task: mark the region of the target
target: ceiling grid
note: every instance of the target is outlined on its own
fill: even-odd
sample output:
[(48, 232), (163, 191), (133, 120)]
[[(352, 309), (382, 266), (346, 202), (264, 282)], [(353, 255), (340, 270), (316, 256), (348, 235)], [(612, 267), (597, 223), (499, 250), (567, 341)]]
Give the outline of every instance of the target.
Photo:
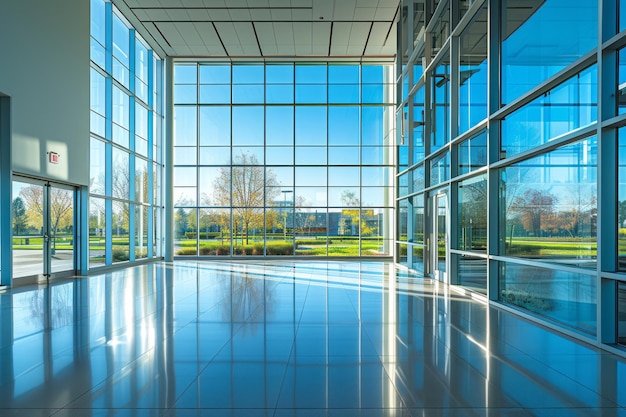
[(111, 0), (143, 36), (157, 51), (175, 58), (261, 59), (273, 58), (306, 59), (369, 59), (392, 60), (396, 52), (395, 18), (399, 0)]

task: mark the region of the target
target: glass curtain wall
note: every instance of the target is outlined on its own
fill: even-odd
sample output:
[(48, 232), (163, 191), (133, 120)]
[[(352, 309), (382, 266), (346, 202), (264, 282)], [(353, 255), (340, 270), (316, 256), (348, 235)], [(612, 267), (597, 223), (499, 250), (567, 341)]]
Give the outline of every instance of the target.
[(89, 264), (91, 268), (122, 262), (161, 257), (159, 241), (162, 210), (161, 198), (155, 186), (160, 179), (162, 166), (161, 146), (162, 106), (162, 61), (147, 45), (110, 2), (102, 0), (91, 0), (91, 123), (89, 213)]
[(437, 212), (432, 194), (446, 192), (449, 199), (447, 236), (450, 284), (463, 286), (501, 304), (595, 341), (610, 344), (624, 344), (624, 289), (626, 285), (626, 213), (626, 99), (626, 71), (624, 2), (552, 0), (526, 1), (523, 8), (514, 0), (464, 2), (457, 0), (435, 2), (402, 0), (398, 23), (398, 60), (396, 71), (398, 133), (396, 184), (396, 206), (398, 210), (397, 262), (436, 278), (433, 251), (442, 250), (432, 243), (439, 238), (433, 217)]
[(174, 223), (175, 254), (181, 256), (390, 256), (392, 237), (390, 231), (393, 205), (394, 127), (393, 118), (394, 104), (392, 66), (320, 63), (243, 63), (233, 64), (180, 62), (174, 68)]

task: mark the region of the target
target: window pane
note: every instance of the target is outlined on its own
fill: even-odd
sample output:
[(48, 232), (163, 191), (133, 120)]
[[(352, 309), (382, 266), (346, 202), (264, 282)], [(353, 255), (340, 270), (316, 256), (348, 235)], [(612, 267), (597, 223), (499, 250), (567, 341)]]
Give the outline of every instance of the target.
[(502, 240), (506, 242), (505, 255), (596, 269), (597, 205), (597, 140), (593, 137), (555, 150), (508, 167), (502, 170), (500, 187), (505, 209), (501, 214), (504, 218), (505, 229), (502, 234)]
[(130, 181), (129, 158), (129, 154), (115, 147), (114, 146), (112, 156), (112, 167), (111, 171), (112, 175), (112, 187), (113, 197), (129, 200), (130, 196)]
[(326, 146), (327, 142), (327, 109), (324, 107), (312, 107), (296, 106), (295, 133), (296, 146), (309, 145), (319, 145)]
[(211, 65), (201, 64), (199, 67), (199, 80), (200, 84), (230, 84), (230, 65)]
[(359, 145), (360, 128), (359, 117), (359, 107), (343, 106), (339, 107), (331, 106), (328, 110), (328, 143), (330, 146), (345, 145)]
[[(517, 0), (508, 0), (503, 2), (504, 15), (507, 19), (503, 26), (501, 54), (502, 66), (502, 103), (509, 103), (550, 77), (592, 49), (597, 46), (598, 2), (583, 0), (549, 0), (531, 2), (525, 9), (520, 9)], [(572, 30), (572, 22), (575, 22), (576, 30)]]
[(174, 146), (197, 146), (197, 107), (193, 106), (175, 106), (174, 111)]
[(200, 106), (199, 110), (200, 124), (199, 122), (200, 134), (200, 146), (229, 146), (231, 134), (230, 111), (230, 107), (224, 106)]
[(503, 262), (501, 266), (500, 288), (499, 301), (525, 309), (582, 332), (593, 335), (596, 333), (596, 277), (577, 273)]
[(463, 133), (487, 117), (487, 12), (485, 6), (478, 14), (474, 21), (463, 33), (460, 38), (459, 92), (459, 134)]
[(597, 69), (595, 65), (578, 74), (505, 118), (501, 123), (502, 135), (502, 152), (503, 156), (509, 157), (545, 143), (554, 138), (581, 127), (589, 125), (597, 120)]
[(486, 294), (487, 292), (487, 259), (466, 255), (458, 255), (458, 265), (459, 285), (471, 288), (481, 293)]
[(233, 146), (253, 145), (264, 146), (264, 108), (260, 106), (238, 106), (233, 108), (232, 113), (232, 142)]
[(464, 141), (458, 145), (458, 159), (459, 163), (458, 170), (458, 175), (466, 174), (484, 166), (487, 164), (487, 132), (483, 130), (480, 134)]
[(293, 145), (294, 141), (294, 108), (291, 106), (273, 106), (265, 108), (266, 126), (266, 143), (268, 146), (281, 145)]
[(458, 211), (459, 216), (458, 223), (458, 248), (462, 250), (471, 251), (486, 252), (487, 248), (487, 179), (486, 175), (482, 175), (463, 181), (458, 184), (458, 200), (459, 204)]
[(112, 206), (112, 229), (113, 233), (112, 240), (112, 257), (113, 263), (127, 261), (130, 259), (129, 234), (130, 204), (125, 202), (113, 201)]
[(90, 268), (105, 265), (105, 251), (106, 233), (105, 229), (106, 223), (105, 200), (98, 198), (90, 197), (89, 202), (89, 264)]
[(104, 195), (105, 193), (106, 168), (105, 161), (105, 143), (95, 138), (91, 138), (90, 155), (90, 184), (89, 193)]
[(130, 122), (129, 113), (130, 111), (129, 96), (117, 87), (113, 87), (113, 110), (112, 114), (113, 128), (113, 141), (127, 148), (129, 147), (129, 131)]

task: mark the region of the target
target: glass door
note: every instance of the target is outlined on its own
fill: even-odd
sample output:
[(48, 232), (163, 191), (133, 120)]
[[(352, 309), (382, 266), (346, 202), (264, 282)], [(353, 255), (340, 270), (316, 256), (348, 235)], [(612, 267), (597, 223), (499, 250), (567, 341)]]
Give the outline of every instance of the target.
[(448, 237), (447, 211), (448, 209), (447, 194), (441, 193), (434, 196), (433, 206), (435, 214), (433, 217), (433, 230), (434, 238), (432, 239), (433, 245), (431, 252), (433, 256), (433, 262), (432, 262), (435, 279), (444, 282), (448, 282), (447, 269)]
[(13, 278), (25, 281), (29, 279), (34, 282), (54, 276), (73, 275), (76, 269), (75, 254), (75, 189), (71, 187), (34, 180), (15, 177), (13, 181), (12, 192), (13, 198), (12, 202), (13, 266)]

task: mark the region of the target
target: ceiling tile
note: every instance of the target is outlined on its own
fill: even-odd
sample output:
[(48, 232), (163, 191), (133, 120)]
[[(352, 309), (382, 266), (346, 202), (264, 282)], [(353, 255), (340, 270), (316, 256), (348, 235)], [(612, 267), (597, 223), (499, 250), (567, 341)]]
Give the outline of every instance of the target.
[(204, 7), (204, 3), (203, 0), (181, 0), (184, 7), (193, 7), (195, 8), (200, 7)]
[(170, 20), (169, 16), (164, 9), (149, 9), (149, 10), (145, 10), (147, 17), (146, 21), (147, 20), (152, 21), (168, 21)]
[(209, 14), (207, 10), (205, 9), (195, 9), (193, 10), (188, 10), (188, 13), (191, 21), (210, 21), (211, 19)]
[(357, 7), (355, 10), (354, 19), (356, 21), (371, 21), (375, 20), (376, 8)]
[(293, 21), (308, 21), (306, 22), (313, 20), (312, 9), (293, 9), (291, 15), (292, 13), (292, 17)]
[(232, 20), (235, 21), (251, 21), (251, 15), (249, 10), (247, 9), (229, 9), (229, 13)]
[(160, 22), (155, 24), (159, 30), (163, 35), (167, 42), (173, 47), (181, 46), (186, 44), (184, 40), (176, 28), (175, 24), (171, 22)]
[(341, 20), (348, 21), (353, 19), (356, 5), (356, 0), (341, 0), (334, 2), (334, 8), (333, 19), (334, 21)]
[(276, 21), (290, 21), (292, 20), (292, 16), (291, 9), (279, 8), (281, 9), (271, 9), (271, 15), (273, 20)]
[(256, 22), (263, 21), (271, 21), (272, 19), (271, 13), (269, 9), (250, 9), (250, 12), (252, 21)]
[(172, 21), (189, 21), (190, 19), (188, 14), (186, 10), (184, 9), (167, 9), (167, 13)]
[(190, 46), (205, 45), (201, 37), (193, 23), (177, 23), (176, 27), (178, 31), (183, 38), (186, 45)]
[(323, 17), (323, 20), (327, 21), (331, 21), (333, 16), (334, 0), (313, 0), (313, 19), (318, 21), (320, 17)]
[(224, 22), (231, 21), (231, 18), (229, 13), (227, 9), (209, 9), (208, 11), (211, 19), (215, 21), (219, 21)]
[(392, 21), (394, 18), (396, 13), (397, 7), (379, 7), (376, 12), (375, 19), (377, 20)]

